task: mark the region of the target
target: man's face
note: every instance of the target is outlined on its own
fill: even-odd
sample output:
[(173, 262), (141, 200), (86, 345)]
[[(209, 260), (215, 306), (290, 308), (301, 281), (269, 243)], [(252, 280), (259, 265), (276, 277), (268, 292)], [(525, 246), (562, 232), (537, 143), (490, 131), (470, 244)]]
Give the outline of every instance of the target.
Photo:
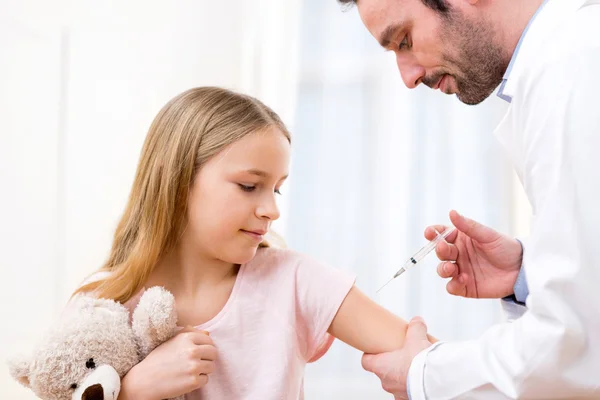
[(486, 99), (501, 82), (510, 60), (510, 54), (505, 54), (498, 43), (498, 38), (490, 24), (486, 22), (473, 6), (459, 0), (452, 0), (448, 13), (443, 13), (429, 8), (420, 0), (359, 0), (357, 4), (362, 21), (370, 32), (383, 47), (395, 52), (398, 67), (405, 85), (409, 88), (413, 88), (422, 83), (433, 89), (438, 89), (447, 94), (455, 94), (464, 103), (474, 105)]

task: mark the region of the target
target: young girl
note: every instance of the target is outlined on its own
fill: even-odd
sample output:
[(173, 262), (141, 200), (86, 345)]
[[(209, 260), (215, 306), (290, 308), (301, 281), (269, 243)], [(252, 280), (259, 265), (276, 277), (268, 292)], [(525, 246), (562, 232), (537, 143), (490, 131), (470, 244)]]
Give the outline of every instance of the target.
[(118, 226), (108, 261), (92, 280), (77, 290), (120, 301), (132, 310), (145, 288), (158, 285), (172, 292), (176, 300), (178, 326), (189, 327), (157, 348), (123, 378), (119, 400), (158, 400), (187, 394), (186, 399), (303, 399), (303, 377), (306, 363), (318, 360), (337, 338), (365, 353), (385, 352), (401, 347), (407, 324), (370, 300), (355, 287), (353, 276), (292, 251), (270, 247), (266, 239), (271, 223), (280, 217), (276, 199), (287, 176), (290, 153), (290, 135), (277, 115), (257, 99), (218, 88), (204, 87), (189, 90), (172, 99), (159, 113), (150, 127), (126, 210)]

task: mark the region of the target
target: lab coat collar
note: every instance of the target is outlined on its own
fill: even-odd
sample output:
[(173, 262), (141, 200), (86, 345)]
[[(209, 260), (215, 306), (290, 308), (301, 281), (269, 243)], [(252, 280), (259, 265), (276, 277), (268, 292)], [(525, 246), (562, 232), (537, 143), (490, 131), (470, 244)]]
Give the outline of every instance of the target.
[(514, 95), (518, 78), (523, 72), (529, 63), (529, 60), (536, 55), (541, 44), (544, 40), (560, 23), (568, 18), (575, 12), (585, 4), (587, 0), (547, 0), (540, 8), (535, 16), (528, 25), (526, 35), (524, 34), (519, 42), (518, 51), (511, 63), (499, 92), (502, 98), (511, 99)]
[(544, 0), (542, 4), (538, 8), (530, 20), (522, 33), (516, 46), (508, 66), (497, 94), (498, 97), (510, 103), (512, 101), (512, 97), (506, 95), (504, 91), (507, 80), (511, 72), (516, 59), (518, 55), (523, 41), (530, 27), (537, 16), (544, 7), (549, 0)]

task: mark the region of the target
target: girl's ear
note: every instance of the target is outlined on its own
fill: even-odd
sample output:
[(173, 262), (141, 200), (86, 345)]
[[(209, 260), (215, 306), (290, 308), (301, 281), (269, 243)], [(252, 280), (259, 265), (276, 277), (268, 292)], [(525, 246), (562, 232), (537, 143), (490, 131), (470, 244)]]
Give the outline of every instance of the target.
[(30, 388), (30, 382), (29, 378), (30, 372), (30, 361), (27, 357), (21, 356), (8, 361), (9, 370), (12, 377), (25, 387)]

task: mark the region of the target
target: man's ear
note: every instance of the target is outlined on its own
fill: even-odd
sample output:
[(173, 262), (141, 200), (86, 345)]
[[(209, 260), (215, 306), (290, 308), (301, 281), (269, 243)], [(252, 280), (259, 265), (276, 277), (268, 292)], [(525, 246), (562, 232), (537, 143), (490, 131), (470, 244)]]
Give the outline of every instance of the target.
[(30, 381), (29, 377), (30, 373), (30, 361), (27, 357), (21, 356), (8, 361), (9, 370), (12, 377), (25, 387), (30, 388)]

